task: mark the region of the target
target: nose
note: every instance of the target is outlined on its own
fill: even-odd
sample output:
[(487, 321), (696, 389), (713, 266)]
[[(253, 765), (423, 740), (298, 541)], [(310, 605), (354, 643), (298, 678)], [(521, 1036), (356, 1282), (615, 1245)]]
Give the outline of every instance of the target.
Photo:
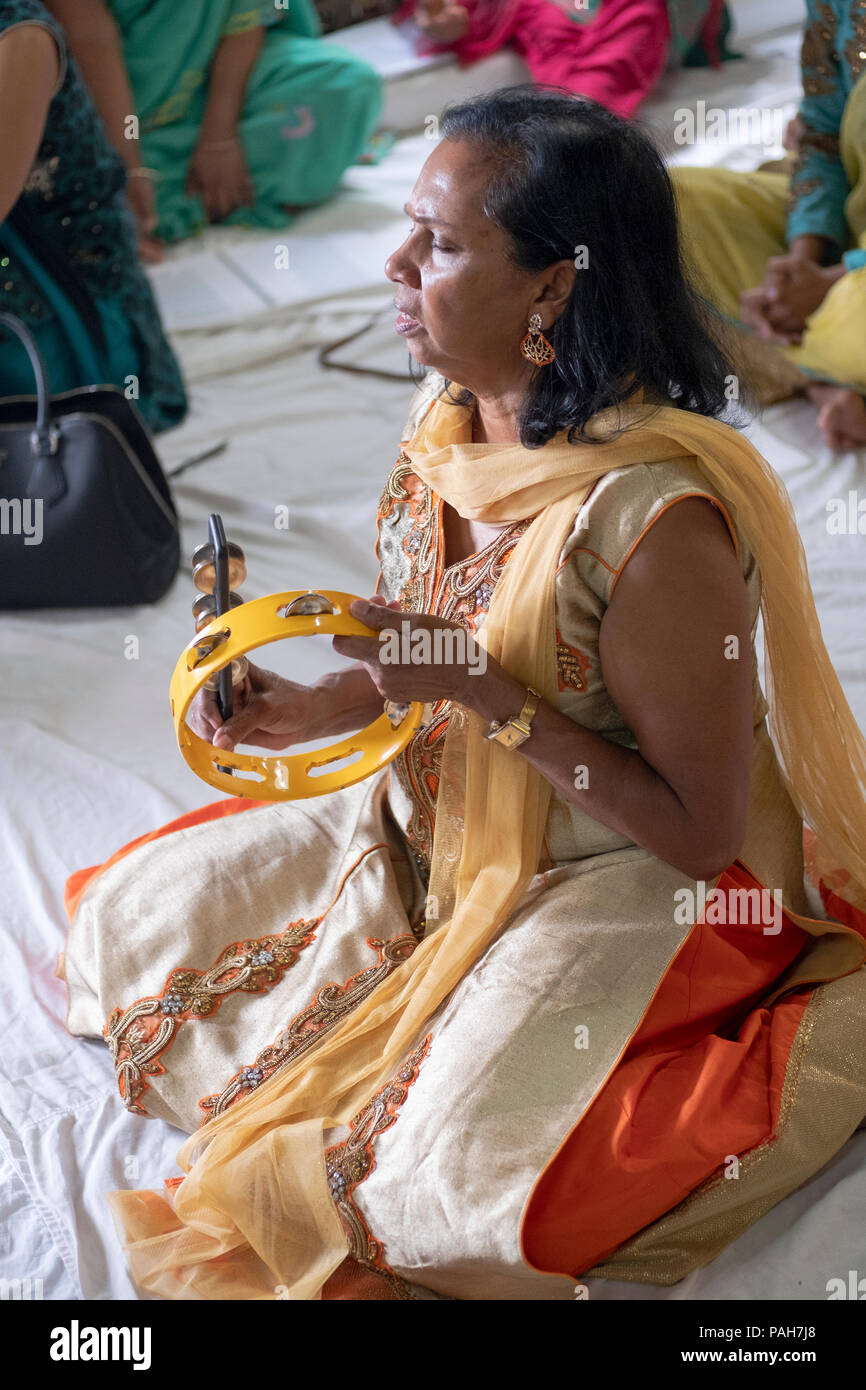
[(409, 248), (411, 239), (411, 233), (398, 249), (387, 258), (384, 269), (386, 276), (391, 282), (402, 283), (413, 288), (420, 288), (420, 275), (416, 264), (413, 259)]

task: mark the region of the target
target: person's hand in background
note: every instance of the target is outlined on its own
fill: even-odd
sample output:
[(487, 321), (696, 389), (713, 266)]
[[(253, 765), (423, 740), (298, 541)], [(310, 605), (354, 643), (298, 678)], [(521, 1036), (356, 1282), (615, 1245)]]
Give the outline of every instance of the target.
[(200, 196), (209, 221), (218, 223), (238, 208), (252, 206), (255, 200), (255, 192), (249, 176), (243, 149), (237, 136), (212, 143), (202, 139), (194, 150), (189, 167), (186, 186), (187, 193)]
[(415, 21), (425, 37), (442, 44), (454, 43), (464, 37), (469, 27), (469, 16), (465, 8), (454, 0), (419, 0), (414, 15)]
[(790, 153), (796, 154), (799, 149), (800, 141), (805, 130), (804, 124), (798, 113), (789, 120), (785, 128), (782, 142), (784, 149)]
[(163, 258), (163, 245), (154, 234), (158, 223), (155, 194), (150, 171), (140, 168), (128, 169), (127, 176), (126, 194), (137, 223), (139, 235), (138, 241), (139, 253), (142, 260), (148, 263), (158, 263)]
[(816, 383), (808, 388), (807, 393), (812, 401), (819, 406), (818, 423), (828, 447), (835, 451), (855, 450), (866, 446), (866, 400), (858, 393), (848, 388), (836, 387), (821, 383)]
[(763, 286), (742, 293), (741, 304), (744, 320), (753, 326), (762, 338), (778, 338), (790, 343), (799, 343), (807, 319), (818, 309), (838, 275), (836, 267), (823, 268), (811, 260), (789, 254), (772, 258), (768, 261)]

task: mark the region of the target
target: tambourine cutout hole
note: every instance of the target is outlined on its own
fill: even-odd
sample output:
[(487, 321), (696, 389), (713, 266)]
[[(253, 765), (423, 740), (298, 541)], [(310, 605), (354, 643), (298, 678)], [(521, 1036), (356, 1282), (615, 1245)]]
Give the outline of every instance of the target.
[(313, 778), (330, 773), (341, 772), (355, 765), (364, 755), (364, 751), (360, 749), (353, 749), (347, 754), (337, 757), (310, 764), (306, 770), (306, 776)]
[(312, 592), (299, 596), (290, 603), (279, 606), (276, 611), (279, 618), (287, 620), (297, 617), (308, 616), (337, 615), (341, 610), (330, 600), (320, 593)]
[[(241, 780), (258, 783), (266, 782), (265, 774), (257, 770), (240, 767), (235, 762), (231, 762), (233, 780)], [(215, 765), (226, 765), (226, 754), (218, 749), (214, 756)]]

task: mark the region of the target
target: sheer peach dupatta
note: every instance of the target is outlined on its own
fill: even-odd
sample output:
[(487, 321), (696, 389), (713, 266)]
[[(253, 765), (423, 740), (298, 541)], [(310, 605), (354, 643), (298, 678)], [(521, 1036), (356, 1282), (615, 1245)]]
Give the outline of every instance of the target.
[[(549, 785), (523, 758), (485, 740), (478, 717), (456, 709), (444, 751), (430, 888), (439, 900), (439, 921), (402, 967), (385, 980), (311, 1055), (277, 1073), (247, 1098), (184, 1143), (178, 1160), (186, 1175), (172, 1193), (115, 1192), (109, 1198), (138, 1285), (166, 1298), (314, 1298), (346, 1253), (345, 1237), (328, 1191), (323, 1156), (323, 1129), (347, 1122), (397, 1069), (432, 1015), (501, 929), (536, 871), (551, 792)], [(471, 410), (443, 399), (434, 402), (406, 450), (418, 475), (464, 517), (495, 524), (533, 517), (498, 585), (480, 640), (510, 672), (555, 700), (554, 576), (562, 546), (589, 488), (610, 469), (692, 455), (739, 525), (761, 568), (770, 726), (792, 798), (833, 862), (851, 875), (847, 892), (866, 908), (866, 748), (823, 644), (800, 539), (786, 492), (773, 471), (747, 440), (729, 426), (670, 407), (627, 406), (598, 415), (591, 425), (599, 444), (569, 445), (562, 435), (541, 449), (469, 443)], [(833, 926), (832, 974), (849, 974), (863, 960), (863, 940), (849, 928)]]

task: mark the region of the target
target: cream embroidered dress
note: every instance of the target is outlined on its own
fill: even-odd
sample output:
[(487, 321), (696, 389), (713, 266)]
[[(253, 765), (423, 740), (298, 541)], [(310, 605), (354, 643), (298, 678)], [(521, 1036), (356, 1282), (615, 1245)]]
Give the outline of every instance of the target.
[[(785, 1072), (786, 1094), (769, 1078), (766, 1125), (747, 1140), (735, 1124), (694, 1161), (677, 1190), (659, 1189), (613, 1242), (602, 1234), (577, 1249), (572, 1260), (535, 1268), (522, 1243), (528, 1205), (543, 1172), (645, 1030), (679, 953), (697, 929), (674, 913), (678, 893), (697, 884), (554, 794), (538, 873), (506, 925), (422, 1031), (397, 1074), (347, 1127), (329, 1132), (324, 1160), (352, 1257), (383, 1274), (398, 1297), (573, 1298), (573, 1277), (610, 1255), (596, 1272), (668, 1283), (699, 1265), (829, 1158), (857, 1126), (866, 1108), (866, 1074), (840, 1081), (854, 1036), (866, 1043), (862, 972), (824, 986), (836, 1011), (834, 1027), (809, 1020), (809, 1045), (821, 1046), (824, 1101), (832, 1084), (834, 1107), (791, 1157), (781, 1142), (798, 1117), (794, 1071)], [(390, 768), (354, 788), (298, 804), (219, 803), (205, 819), (188, 818), (127, 852), (87, 881), (77, 901), (65, 956), (71, 1033), (104, 1037), (115, 1058), (120, 1096), (130, 1109), (192, 1131), (221, 1115), (318, 1042), (437, 928), (436, 903), (427, 900), (441, 755), (451, 708), (443, 703), (427, 709), (424, 724)], [(753, 624), (759, 613), (760, 575), (736, 527), (691, 458), (616, 469), (600, 479), (576, 516), (555, 571), (558, 705), (572, 719), (630, 748), (637, 745), (606, 689), (599, 659), (599, 627), (619, 577), (637, 545), (667, 508), (688, 497), (705, 497), (725, 514), (748, 588)], [(382, 494), (379, 515), (380, 593), (411, 611), (427, 611), (479, 630), (514, 548), (531, 522), (514, 522), (477, 554), (446, 567), (442, 504), (401, 453)], [(801, 822), (782, 785), (764, 720), (767, 709), (754, 668), (754, 745), (748, 830), (740, 861), (752, 881), (782, 889), (786, 910), (815, 917), (804, 890)], [(703, 1031), (742, 1047), (738, 1030), (780, 969), (794, 965), (805, 934), (788, 921), (785, 950), (762, 988), (741, 984)], [(765, 1160), (735, 1195), (717, 1182), (724, 1154), (761, 1147)], [(799, 1038), (813, 1000), (805, 995), (790, 1032)], [(839, 1009), (847, 1016), (847, 1045), (838, 1034)], [(717, 1110), (721, 1099), (707, 1087), (706, 1106)], [(700, 1104), (688, 1123), (700, 1134)]]

